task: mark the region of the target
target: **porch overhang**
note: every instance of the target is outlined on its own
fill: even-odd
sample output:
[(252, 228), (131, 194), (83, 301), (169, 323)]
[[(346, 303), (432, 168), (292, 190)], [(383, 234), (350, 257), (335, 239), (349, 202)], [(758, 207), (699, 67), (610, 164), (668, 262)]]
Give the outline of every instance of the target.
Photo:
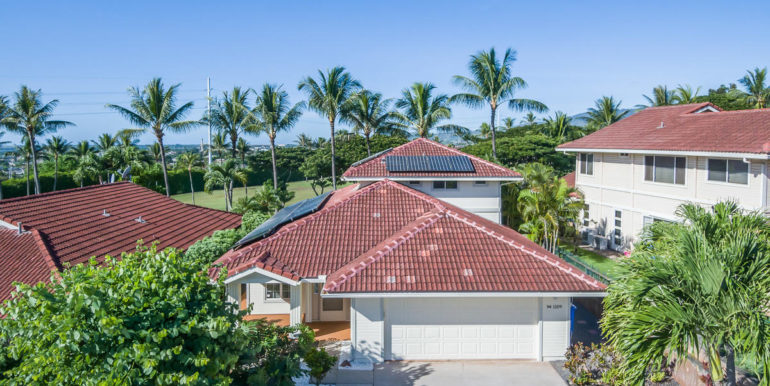
[(257, 267), (253, 267), (225, 279), (225, 284), (229, 284), (240, 280), (248, 276), (256, 273), (270, 278), (288, 285), (295, 286), (299, 284), (299, 281), (296, 281), (279, 274)]

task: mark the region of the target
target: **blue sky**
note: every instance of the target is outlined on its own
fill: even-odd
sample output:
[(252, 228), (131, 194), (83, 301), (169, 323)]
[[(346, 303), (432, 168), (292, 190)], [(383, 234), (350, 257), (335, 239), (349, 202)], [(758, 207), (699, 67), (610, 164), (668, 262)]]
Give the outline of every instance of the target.
[[(92, 1), (16, 1), (3, 3), (0, 14), (3, 35), (0, 53), (0, 95), (11, 95), (21, 84), (43, 89), (46, 99), (60, 99), (57, 118), (73, 121), (78, 125), (58, 133), (71, 140), (91, 139), (103, 132), (113, 132), (130, 126), (121, 117), (104, 109), (104, 103), (127, 104), (126, 87), (145, 84), (151, 77), (160, 76), (168, 83), (182, 83), (181, 100), (195, 102), (194, 118), (199, 118), (205, 107), (205, 80), (210, 75), (215, 96), (234, 85), (257, 88), (266, 82), (283, 84), (295, 103), (304, 96), (295, 89), (299, 79), (331, 66), (344, 65), (368, 88), (394, 98), (413, 81), (433, 81), (447, 95), (459, 91), (451, 82), (452, 75), (465, 74), (469, 54), (494, 46), (501, 50), (511, 46), (519, 52), (513, 70), (531, 86), (518, 95), (541, 100), (552, 109), (574, 114), (585, 111), (601, 95), (613, 95), (629, 107), (643, 102), (642, 96), (658, 84), (703, 86), (702, 92), (721, 83), (736, 82), (749, 68), (770, 66), (770, 1), (713, 2), (703, 1), (594, 2), (496, 1), (301, 1), (286, 2), (138, 1), (122, 2)], [(298, 133), (328, 137), (328, 121), (308, 110), (293, 131), (279, 136), (278, 143), (292, 142)], [(489, 116), (488, 110), (454, 109), (454, 122), (474, 129)], [(205, 127), (183, 134), (168, 134), (167, 143), (199, 143), (206, 134)], [(247, 138), (252, 143), (267, 143), (263, 136)], [(153, 137), (144, 135), (141, 143), (150, 143)], [(504, 110), (502, 116), (522, 116)]]

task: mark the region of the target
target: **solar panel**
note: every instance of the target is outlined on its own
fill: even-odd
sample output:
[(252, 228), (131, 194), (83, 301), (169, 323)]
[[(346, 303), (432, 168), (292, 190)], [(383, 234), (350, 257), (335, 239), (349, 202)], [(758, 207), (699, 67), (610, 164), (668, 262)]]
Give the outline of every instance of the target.
[(468, 156), (447, 156), (425, 155), (423, 156), (387, 156), (385, 159), (386, 163), (386, 167), (389, 172), (475, 172), (475, 168)]
[(274, 232), (280, 226), (317, 211), (331, 192), (327, 192), (319, 196), (301, 201), (286, 207), (280, 210), (273, 216), (264, 222), (233, 245), (233, 248), (235, 248), (268, 236)]
[(353, 167), (358, 166), (368, 161), (378, 157), (381, 155), (386, 153), (392, 150), (392, 148), (388, 148), (388, 149), (382, 151), (374, 154), (358, 161), (353, 163), (351, 166)]

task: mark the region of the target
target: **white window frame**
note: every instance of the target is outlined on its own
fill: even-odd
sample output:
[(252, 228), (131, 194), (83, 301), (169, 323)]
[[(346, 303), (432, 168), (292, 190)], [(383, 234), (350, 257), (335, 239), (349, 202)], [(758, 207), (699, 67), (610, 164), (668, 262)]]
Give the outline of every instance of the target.
[(474, 186), (485, 186), (487, 185), (487, 181), (477, 180), (475, 181), (474, 182)]
[[(579, 160), (579, 174), (586, 175), (594, 175), (594, 159), (595, 155), (592, 153), (580, 153)], [(590, 167), (590, 173), (589, 170), (589, 165)]]
[[(645, 155), (643, 159), (643, 170), (642, 175), (645, 183), (649, 183), (658, 184), (666, 186), (685, 187), (687, 186), (688, 162), (689, 164), (688, 157), (682, 156), (673, 156), (664, 155), (666, 156), (652, 155)], [(674, 167), (673, 171), (674, 181), (672, 182), (667, 182), (655, 181), (657, 165), (657, 157), (670, 158), (674, 158)], [(676, 166), (678, 158), (684, 158), (684, 170), (683, 183), (681, 184), (676, 183), (676, 178), (677, 168)], [(647, 157), (653, 157), (652, 174), (652, 179), (648, 180), (646, 175), (647, 161)]]
[[(620, 209), (614, 209), (613, 218), (613, 225), (612, 242), (615, 247), (624, 247), (623, 242), (623, 230), (622, 232), (623, 211)], [(618, 243), (618, 239), (620, 239), (620, 243)]]
[[(284, 283), (264, 283), (264, 302), (275, 302), (290, 301), (290, 296), (291, 291), (289, 285)], [(276, 298), (272, 297), (268, 297), (268, 292), (273, 292), (268, 289), (269, 286), (278, 286), (278, 292), (280, 297)]]
[[(432, 186), (433, 190), (456, 190), (458, 189), (458, 185), (457, 181), (449, 180), (442, 180), (438, 181), (433, 181), (433, 182)], [(454, 183), (454, 187), (447, 187), (448, 183), (452, 183), (453, 182)], [(437, 184), (441, 184), (441, 186), (437, 186)]]
[(582, 216), (582, 225), (587, 228), (590, 224), (590, 204), (586, 203), (584, 203), (583, 211)]
[[(742, 187), (748, 187), (750, 184), (751, 178), (749, 178), (751, 171), (751, 164), (745, 162), (741, 159), (727, 158), (706, 158), (706, 182), (716, 184), (723, 184), (731, 186)], [(735, 182), (731, 182), (729, 177), (730, 173), (729, 165), (730, 161), (742, 163), (746, 165), (746, 183)], [(711, 171), (710, 166), (710, 160), (719, 161), (725, 161), (725, 180), (723, 181), (710, 179), (710, 175)]]

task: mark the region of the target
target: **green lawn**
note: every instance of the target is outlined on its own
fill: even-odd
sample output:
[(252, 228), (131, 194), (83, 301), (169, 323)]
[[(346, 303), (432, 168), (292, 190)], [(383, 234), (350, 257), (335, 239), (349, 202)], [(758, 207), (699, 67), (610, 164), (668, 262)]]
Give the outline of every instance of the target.
[[(195, 204), (201, 206), (221, 210), (225, 209), (224, 193), (222, 189), (218, 189), (209, 193), (203, 192), (195, 192)], [(294, 203), (298, 201), (313, 197), (315, 196), (309, 181), (297, 181), (286, 184), (289, 190), (295, 192), (295, 196), (288, 204)], [(185, 203), (192, 204), (192, 194), (187, 193), (183, 194), (173, 195), (171, 197)], [(234, 188), (233, 199), (234, 204), (240, 198), (245, 196), (245, 191), (244, 187)], [(250, 186), (248, 189), (251, 196), (253, 193), (262, 186)], [(346, 186), (344, 185), (338, 185), (338, 187)], [(328, 188), (324, 191), (328, 191), (331, 188)]]
[(612, 278), (614, 269), (617, 264), (618, 263), (613, 260), (596, 253), (579, 248), (575, 248), (572, 244), (564, 241), (560, 241), (560, 247), (578, 256), (578, 257), (582, 262), (598, 271), (606, 276)]

